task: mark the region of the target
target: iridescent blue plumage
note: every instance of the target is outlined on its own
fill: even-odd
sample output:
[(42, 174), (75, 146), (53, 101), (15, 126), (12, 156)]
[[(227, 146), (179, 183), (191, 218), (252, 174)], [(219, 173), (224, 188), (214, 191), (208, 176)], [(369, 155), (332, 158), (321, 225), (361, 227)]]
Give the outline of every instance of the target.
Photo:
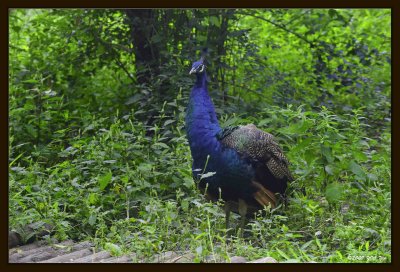
[[(216, 200), (220, 197), (231, 205), (227, 209), (227, 219), (231, 208), (243, 216), (247, 214), (247, 210), (255, 211), (267, 205), (275, 207), (276, 203), (275, 193), (284, 194), (287, 182), (291, 177), (288, 167), (288, 162), (278, 145), (274, 141), (273, 136), (258, 129), (253, 125), (232, 127), (223, 129), (219, 125), (214, 106), (208, 93), (206, 69), (203, 56), (199, 61), (193, 63), (190, 74), (195, 73), (197, 78), (190, 95), (186, 118), (186, 130), (193, 160), (193, 174), (195, 179), (200, 181), (198, 185), (199, 189), (203, 191), (207, 188), (207, 196), (212, 200)], [(200, 174), (210, 172), (215, 174), (204, 177), (200, 178)]]
[[(199, 178), (200, 173), (217, 172), (213, 176), (202, 179), (199, 185), (201, 188), (205, 188), (207, 181), (209, 193), (213, 195), (218, 194), (221, 187), (221, 193), (225, 196), (225, 192), (231, 191), (230, 187), (234, 184), (240, 185), (250, 179), (255, 174), (250, 164), (246, 163), (234, 149), (224, 147), (220, 141), (216, 136), (221, 131), (215, 111), (214, 106), (208, 93), (206, 75), (205, 71), (196, 74), (197, 79), (190, 95), (186, 118), (186, 127), (193, 160), (193, 169), (195, 178)], [(192, 66), (197, 67), (199, 63), (198, 61)], [(232, 192), (226, 197), (231, 198)], [(209, 156), (208, 163), (206, 157)], [(207, 162), (207, 167), (205, 168)]]

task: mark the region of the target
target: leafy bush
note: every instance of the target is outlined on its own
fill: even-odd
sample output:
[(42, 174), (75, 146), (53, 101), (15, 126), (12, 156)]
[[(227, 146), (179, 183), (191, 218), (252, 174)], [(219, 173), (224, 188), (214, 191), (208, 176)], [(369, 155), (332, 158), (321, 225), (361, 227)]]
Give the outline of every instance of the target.
[[(196, 261), (212, 262), (238, 255), (253, 259), (270, 256), (282, 262), (391, 262), (391, 97), (390, 10), (369, 10), (272, 9), (268, 10), (155, 10), (153, 26), (157, 31), (150, 41), (159, 49), (159, 72), (144, 84), (135, 79), (136, 67), (131, 44), (127, 34), (130, 30), (125, 12), (117, 10), (14, 10), (10, 12), (9, 165), (9, 228), (20, 230), (29, 223), (41, 221), (53, 225), (57, 239), (89, 239), (116, 255), (135, 251), (138, 257), (151, 261), (154, 254), (167, 251), (192, 251)], [(184, 127), (185, 108), (193, 80), (187, 74), (194, 50), (208, 39), (214, 46), (210, 51), (210, 88), (221, 125), (253, 124), (275, 136), (289, 158), (295, 179), (288, 188), (289, 204), (256, 216), (248, 225), (244, 239), (237, 236), (237, 225), (233, 225), (233, 236), (227, 237), (221, 203), (208, 203), (195, 188), (191, 172), (191, 158)], [(218, 38), (225, 23), (226, 36), (221, 48)]]

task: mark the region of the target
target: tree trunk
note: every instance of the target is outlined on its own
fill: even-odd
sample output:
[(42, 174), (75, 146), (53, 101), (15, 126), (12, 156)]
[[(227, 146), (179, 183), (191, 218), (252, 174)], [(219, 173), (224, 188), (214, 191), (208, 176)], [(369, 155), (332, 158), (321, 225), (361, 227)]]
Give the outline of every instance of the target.
[(130, 21), (131, 35), (136, 63), (136, 79), (139, 84), (146, 84), (150, 83), (153, 77), (159, 74), (159, 50), (152, 42), (152, 38), (154, 34), (154, 21), (156, 10), (148, 9), (130, 9), (125, 11)]

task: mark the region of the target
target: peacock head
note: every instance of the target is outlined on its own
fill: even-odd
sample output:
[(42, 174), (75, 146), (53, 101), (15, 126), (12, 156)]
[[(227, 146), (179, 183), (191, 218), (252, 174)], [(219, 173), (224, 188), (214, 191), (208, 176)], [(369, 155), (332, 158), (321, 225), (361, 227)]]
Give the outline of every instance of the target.
[(200, 74), (204, 72), (205, 72), (206, 65), (205, 64), (205, 60), (208, 53), (208, 48), (206, 47), (202, 49), (201, 53), (201, 57), (199, 61), (194, 62), (190, 71), (189, 74)]
[(201, 73), (205, 71), (205, 67), (206, 67), (204, 63), (204, 57), (202, 56), (200, 60), (193, 63), (192, 67), (189, 73), (190, 74), (197, 74)]

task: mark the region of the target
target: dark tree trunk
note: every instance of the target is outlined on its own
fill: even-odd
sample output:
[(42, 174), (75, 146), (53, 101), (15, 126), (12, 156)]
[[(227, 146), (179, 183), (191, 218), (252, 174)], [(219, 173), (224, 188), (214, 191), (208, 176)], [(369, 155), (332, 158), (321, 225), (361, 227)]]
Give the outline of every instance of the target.
[(133, 46), (136, 62), (136, 76), (138, 84), (148, 84), (154, 76), (159, 74), (159, 61), (160, 57), (158, 48), (151, 42), (154, 34), (154, 23), (156, 10), (146, 9), (130, 9), (125, 11), (130, 21), (131, 35)]

